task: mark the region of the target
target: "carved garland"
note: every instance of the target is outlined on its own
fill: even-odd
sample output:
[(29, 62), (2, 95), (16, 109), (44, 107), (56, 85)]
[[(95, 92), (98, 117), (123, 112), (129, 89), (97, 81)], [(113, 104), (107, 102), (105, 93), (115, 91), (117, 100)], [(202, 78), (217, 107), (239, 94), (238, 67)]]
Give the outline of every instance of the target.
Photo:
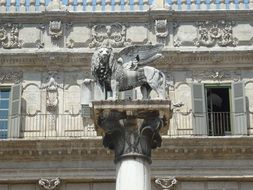
[(123, 25), (119, 23), (114, 23), (110, 25), (106, 25), (102, 24), (93, 26), (91, 32), (91, 42), (89, 45), (90, 48), (105, 46), (118, 47), (122, 47), (128, 44), (128, 42), (126, 42), (126, 27)]
[(236, 46), (238, 42), (238, 39), (233, 37), (232, 25), (233, 26), (234, 25), (233, 22), (224, 22), (226, 21), (212, 22), (207, 21), (205, 22), (197, 22), (197, 28), (198, 26), (197, 33), (198, 31), (198, 36), (194, 41), (196, 42), (194, 42), (196, 46), (204, 46), (211, 47), (216, 45), (217, 44), (219, 46)]
[(0, 43), (2, 47), (6, 49), (17, 48), (21, 48), (22, 44), (22, 40), (19, 40), (19, 30), (21, 27), (21, 25), (17, 24), (13, 24), (10, 23), (6, 24), (0, 25)]

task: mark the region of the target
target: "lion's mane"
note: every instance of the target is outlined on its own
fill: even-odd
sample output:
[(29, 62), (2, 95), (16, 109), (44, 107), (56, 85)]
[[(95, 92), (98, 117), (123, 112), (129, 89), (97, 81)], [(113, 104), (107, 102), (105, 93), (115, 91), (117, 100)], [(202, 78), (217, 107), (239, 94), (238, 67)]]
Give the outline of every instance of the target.
[[(111, 77), (113, 71), (114, 73), (114, 54), (112, 49), (110, 48), (105, 48), (109, 50), (109, 59), (107, 63), (103, 63), (101, 58), (100, 51), (101, 48), (98, 48), (93, 54), (91, 61), (91, 72), (92, 74), (98, 82), (102, 85), (104, 85), (100, 82), (104, 81), (105, 83), (104, 79), (108, 81)], [(102, 78), (98, 76), (98, 70), (99, 70), (101, 65), (107, 65), (105, 72), (107, 74), (106, 78)]]

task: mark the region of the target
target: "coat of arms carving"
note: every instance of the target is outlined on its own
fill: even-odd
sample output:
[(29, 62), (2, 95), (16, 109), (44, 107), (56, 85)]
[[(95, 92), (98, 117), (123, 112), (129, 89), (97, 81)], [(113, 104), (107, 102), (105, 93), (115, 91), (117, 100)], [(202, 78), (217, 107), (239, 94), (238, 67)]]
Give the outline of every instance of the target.
[(118, 47), (122, 47), (129, 44), (128, 43), (126, 40), (126, 26), (123, 25), (119, 23), (112, 23), (114, 24), (106, 25), (104, 24), (94, 25), (91, 30), (91, 38), (92, 36), (91, 42), (89, 45), (90, 48), (92, 48), (104, 46)]
[(54, 39), (57, 39), (61, 37), (62, 35), (63, 37), (63, 33), (62, 22), (60, 21), (50, 21), (49, 26), (49, 32), (50, 36)]

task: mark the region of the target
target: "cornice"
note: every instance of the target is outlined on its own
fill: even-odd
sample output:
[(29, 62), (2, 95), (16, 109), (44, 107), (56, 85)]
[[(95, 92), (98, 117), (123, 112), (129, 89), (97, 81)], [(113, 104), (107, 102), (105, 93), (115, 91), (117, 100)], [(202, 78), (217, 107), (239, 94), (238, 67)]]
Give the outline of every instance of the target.
[(159, 10), (151, 9), (147, 11), (131, 12), (106, 12), (108, 13), (100, 12), (77, 12), (59, 11), (31, 13), (0, 13), (0, 22), (14, 22), (31, 23), (31, 18), (33, 18), (32, 23), (36, 23), (47, 22), (53, 19), (60, 19), (63, 21), (82, 22), (89, 20), (89, 22), (96, 22), (101, 19), (103, 22), (114, 21), (120, 21), (124, 20), (128, 22), (138, 22), (145, 21), (150, 18), (165, 18), (169, 21), (179, 20), (185, 21), (189, 21), (204, 20), (208, 19), (214, 20), (221, 19), (239, 21), (237, 20), (250, 21), (253, 16), (253, 10), (224, 10), (202, 11), (176, 11), (168, 9), (161, 9)]
[[(101, 137), (93, 137), (95, 138), (77, 139), (55, 139), (45, 140), (47, 139), (39, 140), (4, 140), (0, 141), (0, 158), (1, 162), (18, 161), (28, 162), (35, 161), (57, 161), (62, 160), (66, 161), (70, 160), (72, 161), (77, 160), (81, 161), (88, 160), (113, 160), (115, 156), (113, 152), (103, 147)], [(201, 137), (177, 138), (163, 137), (163, 140), (161, 148), (155, 149), (152, 154), (152, 160), (226, 160), (243, 160), (252, 159), (253, 153), (253, 137)]]
[[(182, 49), (175, 48), (171, 49), (166, 49), (163, 53), (164, 57), (153, 64), (156, 68), (175, 69), (201, 69), (210, 67), (227, 68), (235, 68), (239, 69), (248, 68), (253, 68), (253, 50), (243, 50), (211, 51), (211, 49), (208, 51), (199, 51), (197, 48), (190, 50), (183, 51)], [(71, 68), (78, 68), (89, 69), (92, 52), (90, 49), (85, 48), (77, 51), (72, 50), (49, 52), (44, 51), (40, 52), (27, 53), (23, 50), (21, 51), (17, 51), (13, 50), (12, 53), (6, 51), (2, 51), (0, 58), (0, 67), (4, 69), (8, 69), (11, 67), (19, 67), (20, 71), (22, 68), (29, 69), (54, 67), (60, 70), (68, 70)], [(32, 52), (31, 50), (26, 52)]]

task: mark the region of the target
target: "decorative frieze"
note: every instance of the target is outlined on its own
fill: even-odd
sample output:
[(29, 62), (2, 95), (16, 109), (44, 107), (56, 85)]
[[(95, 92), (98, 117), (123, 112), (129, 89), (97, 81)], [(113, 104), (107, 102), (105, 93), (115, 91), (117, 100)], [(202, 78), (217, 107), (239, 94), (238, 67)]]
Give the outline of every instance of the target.
[(23, 47), (22, 46), (22, 40), (19, 39), (19, 30), (21, 27), (21, 25), (19, 24), (14, 24), (8, 23), (6, 24), (0, 25), (0, 46), (1, 46), (6, 49), (19, 48)]
[(171, 188), (173, 188), (177, 183), (177, 181), (175, 177), (172, 177), (160, 178), (161, 177), (155, 179), (155, 184), (161, 188), (161, 189), (166, 190), (171, 190)]
[(102, 46), (102, 45), (114, 47), (115, 48), (122, 47), (128, 44), (128, 43), (126, 40), (126, 26), (123, 25), (119, 23), (114, 23), (110, 25), (101, 24), (93, 26), (91, 30), (91, 42), (89, 45), (90, 48), (93, 48)]
[(0, 72), (0, 83), (4, 83), (9, 82), (14, 83), (18, 83), (22, 80), (23, 76), (23, 72)]
[(60, 178), (58, 177), (54, 179), (47, 179), (41, 178), (38, 182), (39, 186), (44, 190), (56, 190), (59, 186), (61, 182)]
[(221, 21), (217, 22), (205, 21), (203, 22), (197, 22), (197, 37), (195, 40), (195, 45), (198, 46), (204, 46), (211, 47), (216, 45), (221, 46), (236, 46), (238, 42), (238, 39), (233, 37), (233, 32), (232, 27), (234, 24), (233, 22), (229, 22)]

